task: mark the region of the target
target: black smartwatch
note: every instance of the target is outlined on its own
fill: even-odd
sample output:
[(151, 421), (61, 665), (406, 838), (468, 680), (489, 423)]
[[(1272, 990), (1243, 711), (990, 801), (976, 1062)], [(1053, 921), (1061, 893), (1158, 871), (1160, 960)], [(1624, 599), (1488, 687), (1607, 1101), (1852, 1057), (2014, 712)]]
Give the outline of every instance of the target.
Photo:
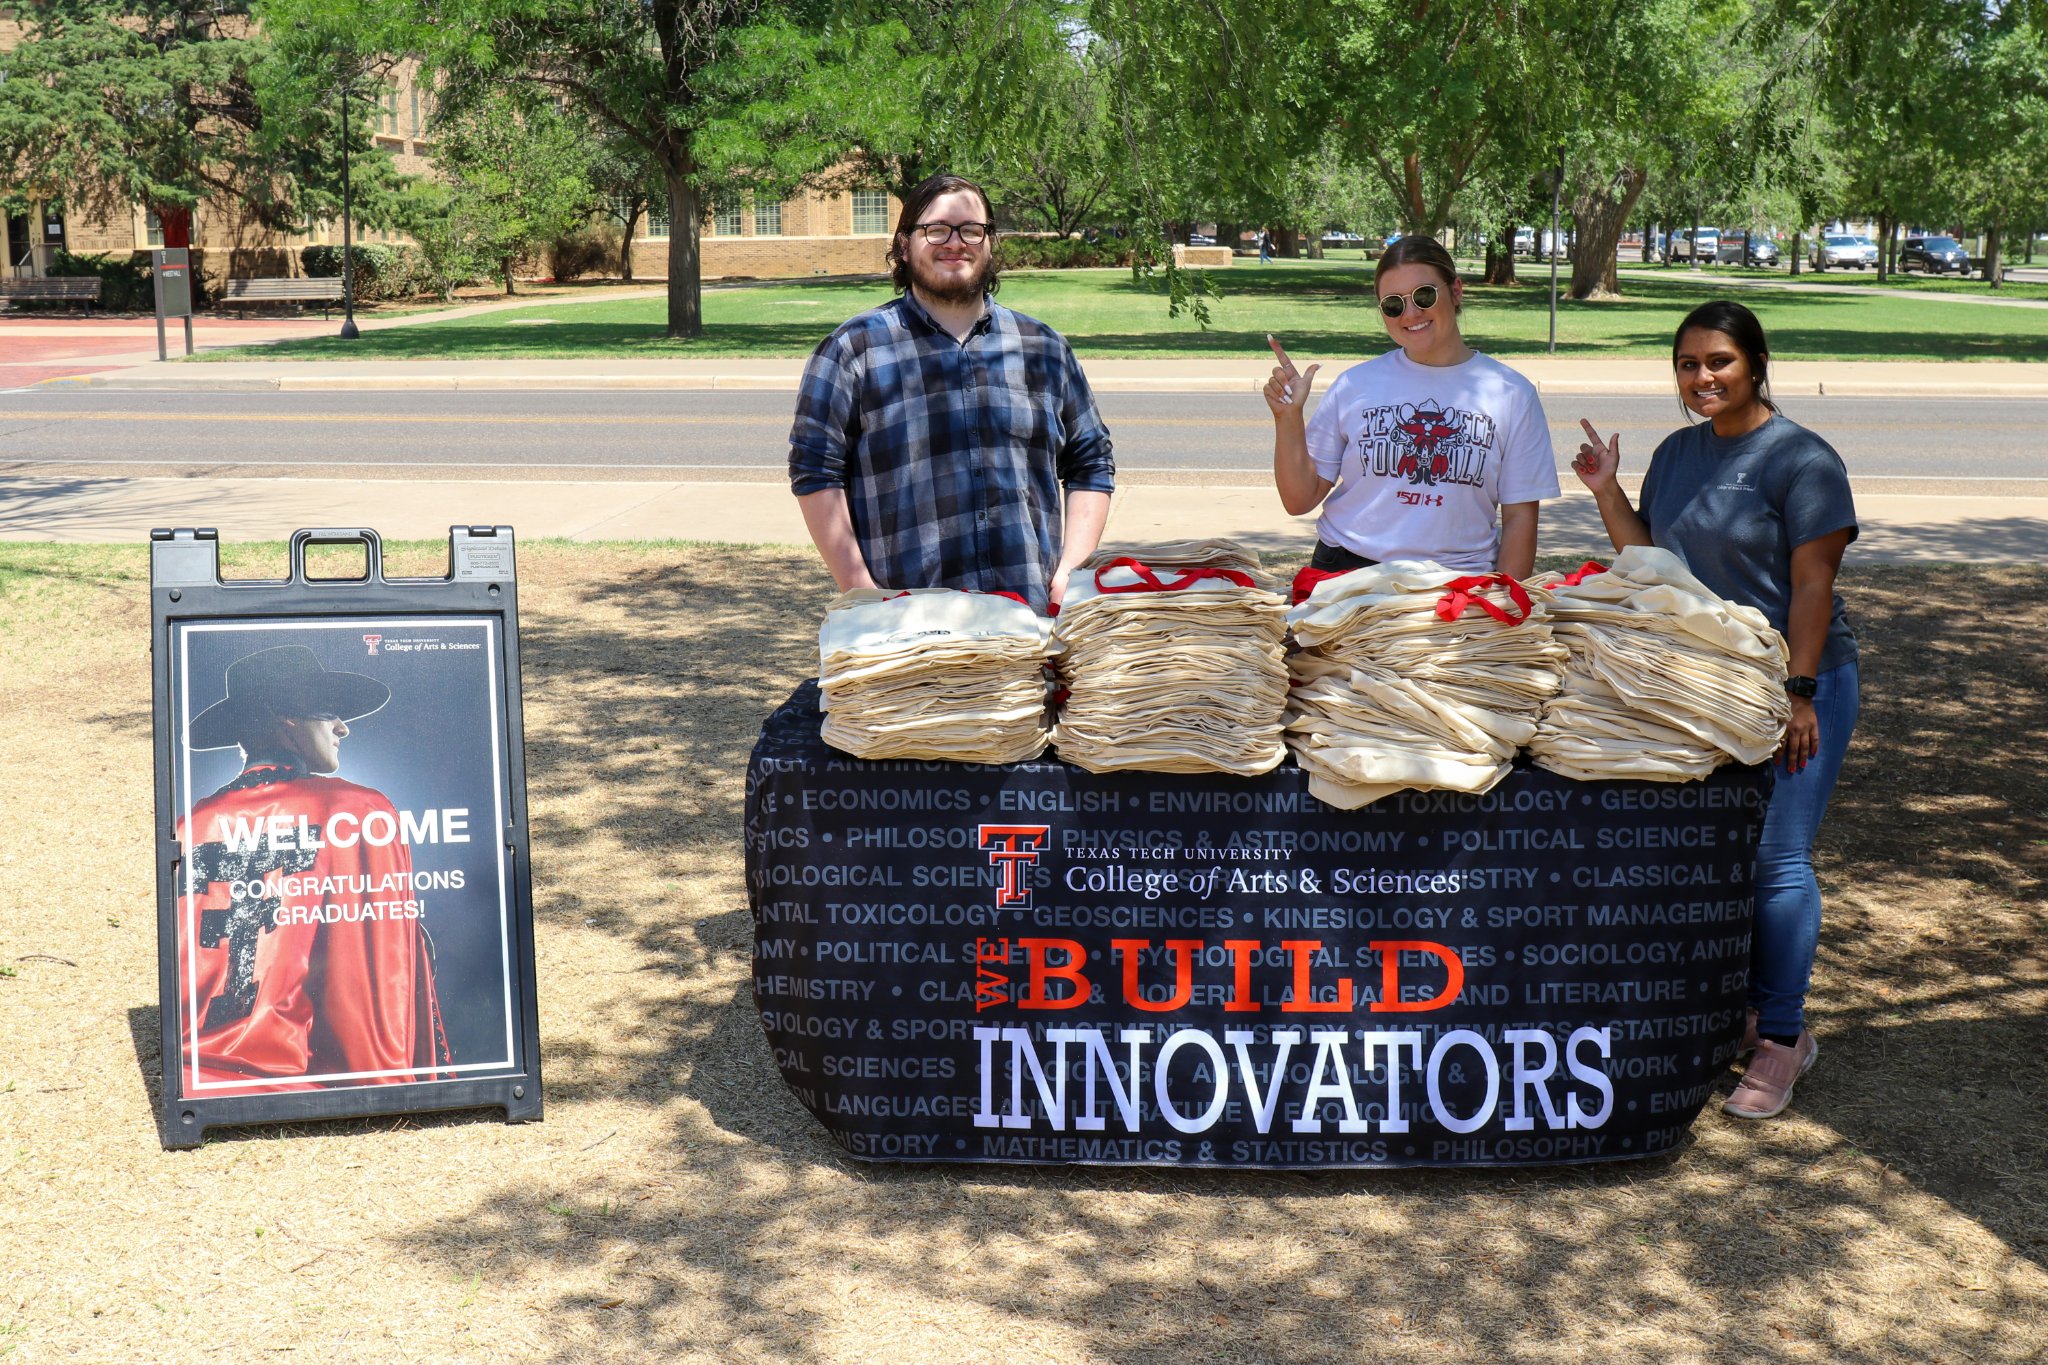
[(1817, 680), (1810, 676), (1791, 676), (1784, 681), (1785, 691), (1792, 696), (1811, 700), (1815, 696), (1817, 689)]

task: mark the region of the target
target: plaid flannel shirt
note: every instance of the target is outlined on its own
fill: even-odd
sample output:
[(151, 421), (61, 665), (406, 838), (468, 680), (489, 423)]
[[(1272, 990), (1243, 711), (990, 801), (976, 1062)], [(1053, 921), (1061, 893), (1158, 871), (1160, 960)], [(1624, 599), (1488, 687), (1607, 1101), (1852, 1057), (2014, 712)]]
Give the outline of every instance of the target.
[(847, 321), (817, 348), (803, 374), (790, 441), (789, 474), (797, 496), (844, 487), (854, 531), (871, 576), (887, 588), (946, 587), (1019, 593), (1044, 613), (1064, 528), (1062, 490), (1113, 491), (1112, 444), (1080, 366), (1063, 338), (1043, 323), (993, 303), (963, 343), (951, 336), (908, 294)]

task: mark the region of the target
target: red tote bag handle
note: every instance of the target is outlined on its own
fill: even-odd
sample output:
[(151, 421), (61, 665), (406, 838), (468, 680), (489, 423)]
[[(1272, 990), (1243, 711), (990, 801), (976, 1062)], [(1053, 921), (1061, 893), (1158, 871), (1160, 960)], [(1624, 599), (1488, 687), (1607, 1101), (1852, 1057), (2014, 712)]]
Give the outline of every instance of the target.
[(1579, 568), (1566, 574), (1562, 580), (1566, 586), (1578, 586), (1591, 576), (1607, 572), (1607, 567), (1594, 560), (1588, 559)]
[[(1103, 593), (1166, 592), (1182, 590), (1198, 582), (1213, 578), (1226, 580), (1241, 587), (1257, 586), (1250, 576), (1238, 571), (1206, 567), (1187, 568), (1172, 582), (1163, 581), (1155, 571), (1134, 558), (1120, 557), (1107, 562), (1095, 571), (1097, 589)], [(1139, 583), (1113, 587), (1103, 582), (1103, 574), (1115, 568), (1128, 568), (1140, 579)]]
[[(1459, 578), (1444, 585), (1445, 595), (1436, 603), (1435, 614), (1445, 621), (1454, 621), (1460, 618), (1468, 608), (1475, 605), (1503, 625), (1512, 626), (1526, 622), (1533, 610), (1532, 601), (1523, 585), (1512, 576), (1504, 573)], [(1503, 587), (1521, 615), (1515, 616), (1480, 594), (1480, 590), (1489, 586)]]

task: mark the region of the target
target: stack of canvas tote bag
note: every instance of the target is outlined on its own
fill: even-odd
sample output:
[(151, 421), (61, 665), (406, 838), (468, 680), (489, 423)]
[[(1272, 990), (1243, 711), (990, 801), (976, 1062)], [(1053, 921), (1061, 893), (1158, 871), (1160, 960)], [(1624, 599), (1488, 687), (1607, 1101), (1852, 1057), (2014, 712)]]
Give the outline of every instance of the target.
[(1135, 559), (1154, 570), (1196, 568), (1229, 570), (1245, 574), (1259, 587), (1274, 587), (1275, 581), (1262, 567), (1257, 553), (1237, 542), (1222, 537), (1159, 542), (1142, 546), (1099, 549), (1083, 563), (1082, 568), (1088, 570), (1100, 569), (1119, 559)]
[(1048, 741), (1048, 688), (1044, 665), (1051, 625), (1019, 597), (948, 589), (888, 590), (863, 589), (842, 593), (828, 607), (820, 632), (820, 681), (825, 719), (821, 735), (828, 744), (859, 757), (998, 763), (1025, 761), (1041, 755)]
[(1552, 638), (1546, 618), (1547, 595), (1505, 575), (1461, 576), (1430, 561), (1394, 561), (1323, 580), (1288, 613), (1297, 651), (1289, 660), (1295, 681), (1287, 722), (1287, 739), (1319, 800), (1341, 808), (1357, 808), (1401, 789), (1485, 792), (1507, 774), (1518, 749), (1534, 735), (1543, 703), (1559, 687), (1566, 653)]
[(1626, 778), (1677, 781), (1701, 778), (1732, 758), (1751, 765), (1770, 758), (1780, 744), (1791, 707), (1782, 686), (1788, 669), (1785, 642), (1760, 611), (1721, 599), (1692, 576), (1678, 556), (1656, 547), (1634, 546), (1622, 550), (1606, 572), (1593, 562), (1569, 575), (1547, 575), (1554, 633), (1570, 652), (1564, 688), (1547, 703), (1529, 752), (1539, 765), (1577, 779)]
[[(1053, 736), (1060, 758), (1093, 772), (1133, 769), (1176, 773), (1213, 772), (1252, 775), (1274, 768), (1285, 756), (1281, 732), (1288, 682), (1283, 645), (1286, 605), (1280, 594), (1258, 584), (1251, 569), (1203, 564), (1166, 566), (1125, 556), (1074, 572), (1054, 628), (1056, 669), (1068, 693)], [(1192, 557), (1208, 553), (1238, 564), (1249, 552), (1221, 543), (1172, 547)]]

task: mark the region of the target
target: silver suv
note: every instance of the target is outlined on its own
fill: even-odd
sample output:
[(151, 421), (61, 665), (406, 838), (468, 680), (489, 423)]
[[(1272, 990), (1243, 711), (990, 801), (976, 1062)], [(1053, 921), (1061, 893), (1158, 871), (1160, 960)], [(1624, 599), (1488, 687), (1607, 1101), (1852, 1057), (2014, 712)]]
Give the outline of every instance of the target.
[(1827, 234), (1816, 241), (1812, 256), (1812, 267), (1817, 271), (1823, 271), (1831, 267), (1852, 267), (1860, 270), (1875, 268), (1878, 262), (1877, 246), (1867, 237), (1849, 234)]

